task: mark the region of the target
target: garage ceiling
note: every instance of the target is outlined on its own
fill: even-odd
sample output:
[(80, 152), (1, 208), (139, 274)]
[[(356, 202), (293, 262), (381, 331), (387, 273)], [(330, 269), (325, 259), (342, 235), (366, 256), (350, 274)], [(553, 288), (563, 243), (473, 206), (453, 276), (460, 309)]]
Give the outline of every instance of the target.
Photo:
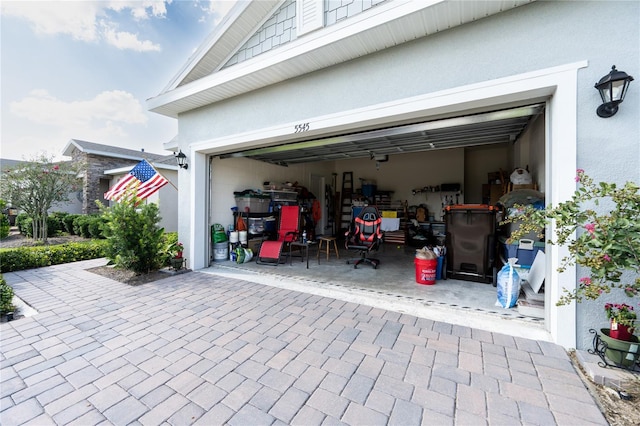
[(256, 149), (221, 155), (221, 158), (245, 157), (274, 164), (282, 165), (361, 158), (384, 159), (384, 155), (402, 154), (435, 150), (515, 142), (530, 122), (545, 110), (543, 103), (521, 107), (444, 119), (380, 129), (376, 130), (351, 134), (337, 135), (323, 138)]

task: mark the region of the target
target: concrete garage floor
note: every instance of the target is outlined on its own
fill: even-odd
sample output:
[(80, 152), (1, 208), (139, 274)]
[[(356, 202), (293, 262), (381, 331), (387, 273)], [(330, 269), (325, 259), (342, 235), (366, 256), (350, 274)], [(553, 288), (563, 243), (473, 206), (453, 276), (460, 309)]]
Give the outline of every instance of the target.
[(260, 265), (253, 261), (240, 265), (228, 260), (217, 260), (202, 272), (300, 291), (383, 308), (434, 320), (532, 339), (550, 341), (551, 337), (544, 327), (544, 319), (522, 316), (516, 309), (504, 309), (496, 305), (496, 289), (494, 285), (454, 279), (438, 280), (435, 285), (416, 284), (414, 262), (415, 248), (386, 244), (373, 256), (381, 261), (377, 269), (367, 264), (360, 264), (356, 270), (352, 264), (346, 264), (346, 259), (355, 257), (357, 253), (339, 247), (340, 260), (336, 258), (332, 250), (328, 262), (323, 248), (318, 261), (316, 257), (317, 246), (310, 248), (309, 269), (300, 257), (293, 257), (292, 261), (276, 266)]

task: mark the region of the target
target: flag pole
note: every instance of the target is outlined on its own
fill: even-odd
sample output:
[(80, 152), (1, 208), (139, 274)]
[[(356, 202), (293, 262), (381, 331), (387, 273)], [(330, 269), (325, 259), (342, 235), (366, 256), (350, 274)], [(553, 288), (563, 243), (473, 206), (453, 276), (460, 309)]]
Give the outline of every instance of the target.
[(170, 180), (165, 177), (155, 168), (154, 164), (150, 162), (147, 159), (147, 161), (151, 166), (154, 170), (154, 171), (166, 179), (171, 186), (178, 191), (178, 189)]
[(178, 191), (178, 188), (168, 179), (157, 170), (152, 162), (147, 159), (144, 154), (145, 154), (144, 148), (142, 148), (141, 151), (143, 154), (143, 158), (153, 169), (153, 170), (167, 180), (168, 183), (177, 191)]

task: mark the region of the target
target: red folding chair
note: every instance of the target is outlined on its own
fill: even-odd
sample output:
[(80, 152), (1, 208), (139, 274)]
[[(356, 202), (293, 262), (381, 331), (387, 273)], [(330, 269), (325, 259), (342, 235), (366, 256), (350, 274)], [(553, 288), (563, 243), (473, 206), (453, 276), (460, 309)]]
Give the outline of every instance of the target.
[(273, 241), (266, 241), (262, 242), (258, 256), (255, 263), (277, 266), (281, 261), (283, 248), (290, 243), (299, 239), (300, 231), (300, 222), (299, 217), (300, 211), (299, 206), (282, 206), (280, 211), (279, 224), (277, 234), (277, 240)]

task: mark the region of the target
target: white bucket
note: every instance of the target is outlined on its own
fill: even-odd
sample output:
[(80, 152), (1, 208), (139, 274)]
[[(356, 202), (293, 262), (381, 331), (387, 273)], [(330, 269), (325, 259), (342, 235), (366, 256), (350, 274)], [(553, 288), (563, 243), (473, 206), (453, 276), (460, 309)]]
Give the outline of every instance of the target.
[(241, 244), (246, 244), (248, 239), (248, 232), (246, 231), (239, 231), (239, 240)]
[(229, 247), (227, 242), (223, 242), (221, 243), (215, 243), (214, 246), (214, 260), (227, 260), (228, 258), (228, 251)]
[(231, 231), (229, 235), (229, 242), (232, 243), (237, 243), (239, 240), (239, 235), (238, 231)]

